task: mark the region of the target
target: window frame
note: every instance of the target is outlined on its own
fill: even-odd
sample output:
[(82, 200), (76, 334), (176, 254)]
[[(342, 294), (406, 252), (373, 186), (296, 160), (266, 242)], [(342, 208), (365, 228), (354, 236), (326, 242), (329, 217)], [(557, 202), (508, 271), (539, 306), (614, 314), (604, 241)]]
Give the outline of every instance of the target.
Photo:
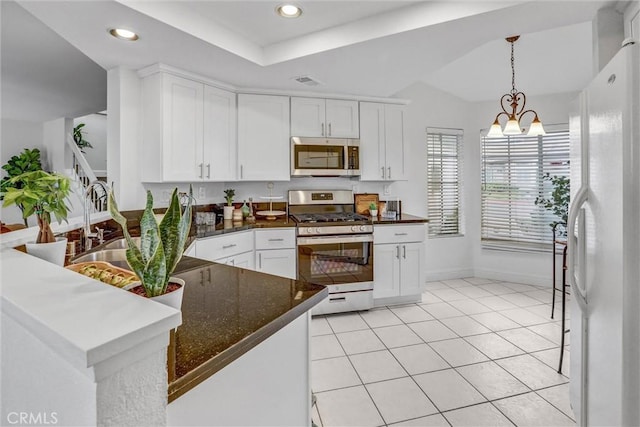
[[(552, 252), (552, 235), (550, 223), (557, 219), (543, 207), (533, 204), (523, 205), (520, 200), (512, 195), (513, 181), (522, 184), (522, 178), (512, 179), (512, 174), (529, 174), (534, 177), (535, 182), (525, 182), (529, 189), (522, 192), (525, 198), (549, 197), (552, 190), (551, 184), (543, 178), (545, 173), (549, 172), (551, 176), (558, 175), (570, 177), (570, 137), (568, 124), (547, 125), (547, 135), (535, 137), (520, 135), (510, 137), (486, 138), (487, 129), (480, 132), (481, 154), (481, 215), (480, 230), (481, 248), (486, 249), (531, 252)], [(487, 230), (492, 224), (495, 228), (500, 209), (492, 206), (493, 213), (487, 214), (489, 207), (487, 185), (498, 185), (505, 184), (488, 179), (488, 157), (497, 165), (499, 154), (487, 155), (487, 139), (495, 144), (503, 141), (509, 144), (504, 150), (507, 159), (504, 163), (509, 179), (507, 183), (509, 217), (503, 222), (509, 229), (504, 237), (498, 238)], [(521, 224), (516, 229), (515, 224), (526, 219), (531, 222), (526, 226), (533, 228), (528, 238), (514, 238), (514, 233), (523, 233)], [(516, 205), (520, 202), (520, 207), (529, 208), (529, 219), (511, 211), (512, 205)], [(535, 140), (537, 147), (537, 158), (527, 157), (524, 147), (532, 147)], [(534, 163), (536, 164), (535, 174), (529, 170)], [(549, 150), (549, 145), (556, 143), (553, 150)], [(516, 160), (512, 160), (512, 151), (514, 151)], [(516, 145), (523, 142), (527, 143), (520, 147)]]
[[(463, 178), (463, 154), (464, 132), (462, 128), (426, 127), (427, 169), (426, 191), (427, 195), (427, 217), (429, 221), (427, 225), (427, 235), (429, 239), (460, 237), (464, 237)], [(451, 196), (447, 197), (445, 190), (446, 185), (453, 185), (455, 189), (454, 201), (456, 213), (456, 224), (453, 232), (442, 232), (443, 229), (448, 229), (447, 220), (447, 212), (451, 212), (452, 204), (445, 199), (451, 200)], [(447, 178), (443, 172), (445, 162), (449, 162), (449, 167), (455, 168), (455, 179)], [(451, 138), (455, 138), (455, 155), (445, 154), (452, 149)], [(433, 139), (434, 135), (438, 137), (440, 147), (435, 147)], [(433, 167), (437, 162), (440, 166), (437, 173)], [(446, 150), (443, 144), (443, 140), (446, 136), (447, 140)], [(439, 203), (434, 202), (439, 198)], [(435, 172), (438, 176), (434, 177)]]

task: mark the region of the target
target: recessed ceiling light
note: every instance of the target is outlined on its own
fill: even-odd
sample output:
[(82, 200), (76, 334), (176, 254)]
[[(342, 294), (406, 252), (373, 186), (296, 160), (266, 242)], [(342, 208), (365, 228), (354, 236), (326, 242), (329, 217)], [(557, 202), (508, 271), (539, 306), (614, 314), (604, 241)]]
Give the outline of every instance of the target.
[(139, 39), (138, 35), (132, 31), (124, 29), (118, 28), (114, 28), (109, 30), (109, 33), (113, 36), (117, 38), (129, 41), (134, 41)]
[(302, 10), (300, 7), (290, 4), (282, 4), (276, 8), (276, 13), (281, 16), (287, 18), (294, 18), (298, 17), (302, 14)]

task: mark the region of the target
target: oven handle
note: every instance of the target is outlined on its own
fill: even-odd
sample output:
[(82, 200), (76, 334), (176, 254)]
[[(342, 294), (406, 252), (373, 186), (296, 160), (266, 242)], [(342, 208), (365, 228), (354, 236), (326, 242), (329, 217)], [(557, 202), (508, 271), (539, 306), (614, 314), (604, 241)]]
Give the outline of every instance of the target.
[(346, 243), (373, 242), (373, 234), (361, 234), (359, 235), (343, 235), (329, 236), (307, 237), (298, 237), (296, 242), (300, 245), (319, 244)]

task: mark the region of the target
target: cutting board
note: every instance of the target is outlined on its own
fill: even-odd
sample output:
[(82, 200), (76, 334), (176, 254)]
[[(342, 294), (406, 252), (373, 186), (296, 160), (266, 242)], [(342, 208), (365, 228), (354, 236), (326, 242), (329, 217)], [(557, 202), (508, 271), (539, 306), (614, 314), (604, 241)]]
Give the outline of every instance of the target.
[(362, 193), (358, 194), (354, 194), (354, 198), (355, 208), (356, 213), (364, 215), (369, 215), (370, 213), (369, 205), (373, 202), (377, 206), (379, 202), (379, 195), (376, 193)]

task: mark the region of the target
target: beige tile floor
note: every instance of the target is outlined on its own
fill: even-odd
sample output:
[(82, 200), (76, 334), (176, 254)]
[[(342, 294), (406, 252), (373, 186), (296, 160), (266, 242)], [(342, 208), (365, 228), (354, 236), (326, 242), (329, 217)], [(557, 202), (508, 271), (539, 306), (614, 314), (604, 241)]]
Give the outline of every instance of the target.
[(312, 321), (312, 387), (317, 399), (312, 418), (318, 426), (575, 426), (574, 416), (569, 404), (568, 337), (566, 342), (563, 375), (557, 373), (561, 330), (559, 303), (553, 321), (551, 317), (551, 290), (547, 288), (479, 278), (467, 278), (428, 283), (421, 303), (378, 308), (367, 311), (314, 317)]

